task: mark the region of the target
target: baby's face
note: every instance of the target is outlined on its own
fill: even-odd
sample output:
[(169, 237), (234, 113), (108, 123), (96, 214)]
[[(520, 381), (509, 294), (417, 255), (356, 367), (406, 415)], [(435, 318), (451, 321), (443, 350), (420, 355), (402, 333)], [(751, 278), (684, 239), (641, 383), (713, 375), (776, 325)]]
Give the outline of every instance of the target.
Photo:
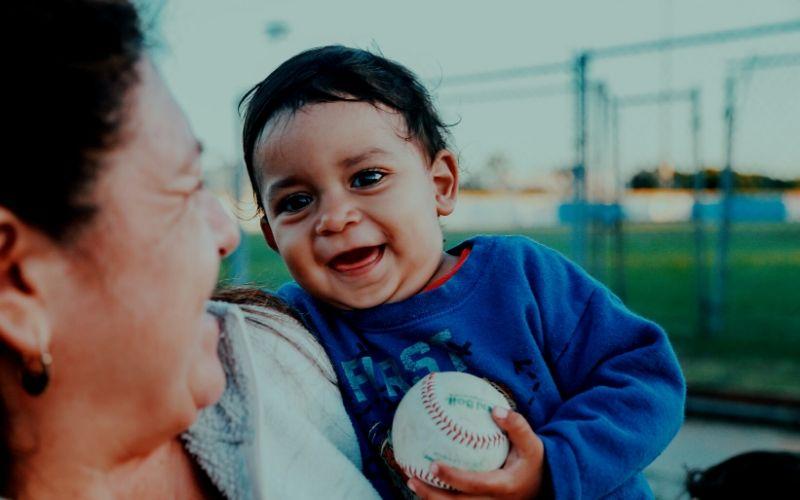
[(430, 163), (415, 140), (407, 140), (402, 115), (364, 102), (332, 102), (305, 106), (292, 116), (286, 114), (269, 121), (256, 145), (254, 159), (266, 215), (262, 227), (269, 244), (280, 253), (295, 280), (314, 296), (341, 308), (367, 308), (408, 298), (421, 290), (436, 272), (442, 259), (443, 246), (438, 217), (452, 212), (457, 189), (457, 162), (450, 152), (443, 151)]

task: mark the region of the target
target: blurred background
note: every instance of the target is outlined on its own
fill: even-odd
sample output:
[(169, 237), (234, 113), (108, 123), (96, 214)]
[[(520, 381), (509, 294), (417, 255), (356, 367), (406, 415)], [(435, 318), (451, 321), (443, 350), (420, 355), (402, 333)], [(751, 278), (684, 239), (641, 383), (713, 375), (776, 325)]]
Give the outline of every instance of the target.
[(687, 468), (704, 467), (751, 448), (800, 450), (800, 1), (650, 0), (570, 0), (558, 2), (368, 1), (173, 0), (156, 3), (163, 43), (156, 58), (204, 145), (208, 182), (241, 221), (244, 243), (223, 269), (221, 280), (275, 288), (291, 277), (261, 237), (242, 161), (237, 104), (242, 95), (288, 57), (315, 46), (338, 43), (376, 51), (414, 70), (427, 84), (451, 130), (462, 168), (461, 194), (455, 214), (443, 220), (449, 247), (476, 233), (522, 233), (560, 250), (616, 292), (633, 310), (664, 325), (675, 347), (689, 384), (687, 422), (677, 439), (646, 473), (659, 498), (677, 498)]

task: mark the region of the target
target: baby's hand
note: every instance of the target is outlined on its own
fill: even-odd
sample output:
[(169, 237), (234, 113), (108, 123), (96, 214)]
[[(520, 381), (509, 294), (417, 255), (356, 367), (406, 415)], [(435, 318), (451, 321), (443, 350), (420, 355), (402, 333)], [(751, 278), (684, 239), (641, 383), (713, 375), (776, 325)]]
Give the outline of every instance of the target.
[(493, 417), (498, 426), (507, 433), (511, 444), (510, 452), (503, 467), (495, 471), (483, 472), (466, 471), (437, 462), (431, 465), (430, 471), (441, 480), (455, 488), (458, 492), (446, 491), (429, 485), (415, 478), (410, 479), (407, 484), (423, 500), (482, 498), (515, 499), (525, 499), (534, 498), (538, 493), (541, 486), (544, 466), (544, 447), (542, 441), (533, 431), (523, 416), (510, 410), (496, 407), (493, 411)]

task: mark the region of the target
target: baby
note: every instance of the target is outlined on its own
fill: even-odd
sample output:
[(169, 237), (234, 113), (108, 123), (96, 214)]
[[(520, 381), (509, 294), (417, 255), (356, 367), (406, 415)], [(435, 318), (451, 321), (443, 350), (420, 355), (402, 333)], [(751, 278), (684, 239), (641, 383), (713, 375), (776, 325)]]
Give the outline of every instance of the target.
[[(281, 255), (296, 282), (283, 286), (278, 294), (299, 310), (333, 361), (346, 407), (359, 437), (366, 475), (385, 498), (399, 495), (381, 455), (397, 403), (411, 385), (429, 372), (458, 370), (481, 376), (504, 388), (516, 404), (516, 411), (496, 407), (492, 416), (508, 434), (513, 447), (502, 469), (484, 473), (467, 472), (436, 463), (431, 467), (438, 478), (464, 493), (494, 497), (637, 498), (653, 496), (641, 472), (666, 446), (681, 425), (685, 390), (680, 370), (663, 329), (629, 311), (611, 292), (558, 253), (524, 237), (480, 235), (444, 252), (440, 218), (454, 211), (458, 188), (458, 161), (446, 144), (446, 129), (424, 88), (409, 69), (363, 50), (331, 46), (306, 51), (286, 61), (247, 94), (243, 141), (246, 164), (260, 210), (262, 230), (269, 246)], [(421, 497), (435, 495), (436, 489), (412, 478), (406, 484)]]

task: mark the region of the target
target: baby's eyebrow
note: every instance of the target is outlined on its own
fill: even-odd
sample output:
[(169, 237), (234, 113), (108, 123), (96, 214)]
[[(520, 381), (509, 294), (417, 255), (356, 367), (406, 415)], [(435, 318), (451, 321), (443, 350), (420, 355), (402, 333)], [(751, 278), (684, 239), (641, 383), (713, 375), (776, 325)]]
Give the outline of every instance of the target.
[(281, 178), (270, 184), (267, 195), (267, 200), (272, 200), (276, 197), (278, 192), (282, 189), (298, 184), (300, 182), (298, 177), (292, 175), (287, 177)]
[(363, 152), (353, 156), (347, 157), (343, 159), (339, 162), (344, 168), (350, 167), (362, 162), (367, 159), (371, 157), (376, 156), (385, 155), (386, 151), (378, 147), (373, 147)]

